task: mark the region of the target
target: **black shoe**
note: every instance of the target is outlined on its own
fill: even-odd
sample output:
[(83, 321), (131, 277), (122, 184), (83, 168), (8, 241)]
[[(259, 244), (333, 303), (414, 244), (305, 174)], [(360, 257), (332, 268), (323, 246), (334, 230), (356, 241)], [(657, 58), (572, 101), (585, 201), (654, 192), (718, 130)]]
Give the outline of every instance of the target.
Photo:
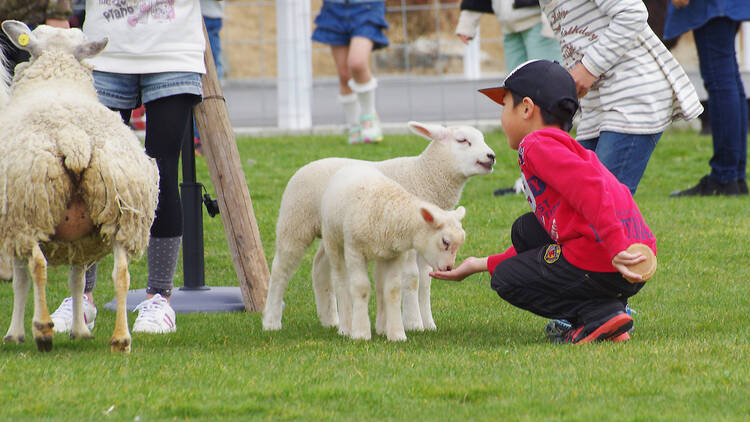
[(739, 195), (748, 195), (748, 186), (746, 180), (747, 179), (741, 179), (737, 181), (737, 182), (739, 190)]
[(738, 182), (734, 181), (724, 184), (722, 184), (712, 179), (708, 176), (704, 176), (696, 186), (682, 191), (676, 191), (670, 194), (670, 197), (693, 196), (714, 196), (718, 195), (725, 196), (736, 196), (740, 194), (740, 188)]
[(516, 193), (514, 187), (509, 187), (511, 188), (503, 188), (493, 191), (493, 195), (496, 196), (500, 196), (508, 194), (514, 194)]
[(632, 317), (624, 311), (619, 311), (599, 320), (586, 325), (576, 326), (573, 327), (564, 335), (563, 342), (576, 344), (603, 341), (617, 338), (631, 329), (633, 325)]

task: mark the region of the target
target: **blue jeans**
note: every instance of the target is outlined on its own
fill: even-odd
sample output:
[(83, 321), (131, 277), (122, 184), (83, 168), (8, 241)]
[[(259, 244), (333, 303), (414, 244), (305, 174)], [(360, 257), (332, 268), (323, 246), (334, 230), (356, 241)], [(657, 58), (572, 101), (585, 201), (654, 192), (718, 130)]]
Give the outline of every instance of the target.
[(220, 36), (220, 31), (223, 25), (223, 19), (219, 18), (215, 18), (203, 17), (214, 62), (217, 75), (220, 82), (224, 77), (224, 67), (222, 57), (222, 50)]
[(622, 183), (628, 187), (632, 195), (634, 195), (646, 168), (649, 159), (662, 133), (639, 135), (602, 131), (598, 138), (579, 141), (584, 148), (594, 151), (602, 164)]
[(693, 31), (699, 59), (701, 75), (708, 94), (708, 109), (713, 140), (713, 156), (710, 160), (711, 172), (710, 177), (723, 184), (746, 178), (748, 114), (746, 97), (737, 62), (735, 48), (735, 37), (739, 23), (723, 16), (710, 20), (701, 27)]
[(168, 72), (145, 74), (125, 74), (96, 71), (93, 72), (95, 86), (100, 102), (110, 108), (115, 109), (128, 110), (161, 98), (182, 94), (191, 94), (196, 96), (196, 102), (199, 102), (202, 94), (202, 85), (201, 74), (193, 72)]

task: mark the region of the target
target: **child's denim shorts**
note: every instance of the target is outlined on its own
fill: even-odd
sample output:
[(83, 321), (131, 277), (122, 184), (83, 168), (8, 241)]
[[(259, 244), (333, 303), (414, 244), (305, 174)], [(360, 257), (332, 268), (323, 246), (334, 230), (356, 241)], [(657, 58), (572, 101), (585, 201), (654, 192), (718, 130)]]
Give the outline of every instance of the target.
[(334, 46), (340, 46), (349, 45), (352, 37), (359, 36), (367, 38), (373, 41), (375, 50), (389, 45), (389, 40), (382, 31), (390, 27), (385, 19), (385, 3), (381, 1), (374, 1), (359, 3), (337, 3), (324, 1), (322, 8), (315, 20), (316, 28), (313, 33), (312, 40), (318, 42)]
[(157, 99), (180, 94), (191, 94), (202, 97), (202, 82), (200, 73), (190, 72), (170, 72), (139, 74), (125, 74), (94, 71), (94, 84), (100, 101), (106, 106), (113, 109), (133, 109), (141, 105)]

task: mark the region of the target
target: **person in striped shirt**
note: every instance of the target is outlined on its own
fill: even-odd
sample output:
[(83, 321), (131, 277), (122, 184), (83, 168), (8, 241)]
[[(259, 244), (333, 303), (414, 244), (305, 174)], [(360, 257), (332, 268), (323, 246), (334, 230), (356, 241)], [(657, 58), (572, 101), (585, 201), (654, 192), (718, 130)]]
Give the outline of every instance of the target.
[(690, 120), (699, 116), (703, 110), (694, 88), (682, 68), (647, 24), (648, 12), (641, 0), (540, 0), (540, 6), (548, 18), (561, 46), (563, 62), (575, 81), (580, 102), (581, 113), (575, 139), (586, 148), (595, 151), (600, 161), (634, 194), (645, 171), (649, 159), (663, 131), (676, 119)]

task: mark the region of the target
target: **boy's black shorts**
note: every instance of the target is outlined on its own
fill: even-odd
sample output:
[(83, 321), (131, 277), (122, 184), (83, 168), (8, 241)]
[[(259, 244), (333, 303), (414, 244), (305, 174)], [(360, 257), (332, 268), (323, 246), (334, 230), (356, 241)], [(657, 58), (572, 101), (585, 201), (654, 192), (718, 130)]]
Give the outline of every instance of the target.
[(638, 292), (645, 283), (630, 283), (618, 272), (594, 272), (581, 269), (570, 264), (563, 255), (560, 246), (553, 241), (538, 221), (533, 213), (527, 213), (517, 219), (512, 228), (511, 238), (518, 255), (501, 262), (495, 269), (491, 281), (492, 288), (504, 299), (513, 305), (547, 318), (566, 319), (575, 325), (585, 324), (624, 309), (628, 298)]

